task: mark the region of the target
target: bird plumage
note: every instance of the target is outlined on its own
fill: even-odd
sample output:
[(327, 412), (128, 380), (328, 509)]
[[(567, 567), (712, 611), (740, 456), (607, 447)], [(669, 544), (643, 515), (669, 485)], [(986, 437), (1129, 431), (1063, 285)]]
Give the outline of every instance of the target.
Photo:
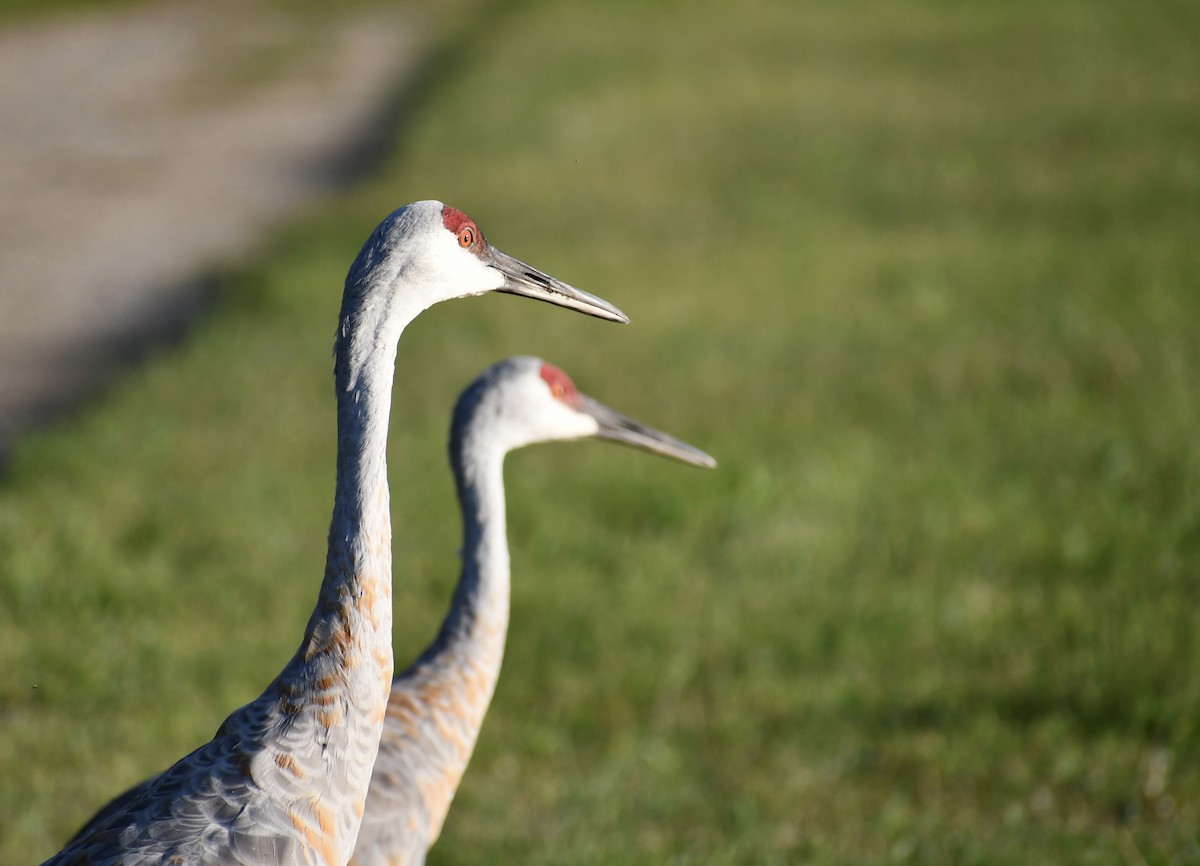
[(335, 343), (335, 378), (338, 436), (337, 475), (324, 578), (300, 648), (260, 697), (230, 714), (210, 741), (102, 809), (48, 864), (224, 864), (344, 866), (357, 836), (387, 706), (393, 670), (391, 646), (391, 534), (386, 467), (386, 443), (397, 342), (407, 322), (437, 301), (495, 290), (528, 295), (613, 320), (626, 320), (619, 310), (494, 250), (468, 217), (437, 201), (409, 205), (389, 215), (370, 236), (348, 273)]
[(538, 442), (600, 436), (636, 445), (700, 466), (716, 465), (707, 455), (581, 395), (562, 371), (536, 358), (517, 357), (492, 365), (462, 394), (455, 409), (450, 438), (450, 453), (463, 520), (462, 566), (451, 607), (436, 638), (418, 660), (394, 679), (360, 835), (351, 863), (355, 866), (412, 866), (423, 863), (428, 849), (437, 839), (472, 752), (500, 672), (509, 615), (510, 568), (506, 534), (503, 459), (510, 450)]

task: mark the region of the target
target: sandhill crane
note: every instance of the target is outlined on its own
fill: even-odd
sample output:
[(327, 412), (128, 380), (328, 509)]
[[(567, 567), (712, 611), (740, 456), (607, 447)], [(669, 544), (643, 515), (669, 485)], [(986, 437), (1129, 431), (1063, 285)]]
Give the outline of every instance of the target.
[(463, 392), (454, 411), (449, 448), (463, 521), (462, 571), (450, 608), (437, 637), (416, 662), (394, 679), (361, 830), (351, 863), (355, 866), (415, 866), (424, 862), (427, 850), (438, 838), (450, 804), (472, 752), (499, 675), (508, 624), (510, 579), (502, 463), (508, 451), (537, 442), (599, 437), (633, 445), (698, 466), (716, 466), (711, 456), (628, 418), (578, 392), (565, 373), (538, 358), (516, 357), (492, 365)]
[(495, 290), (541, 299), (609, 320), (628, 321), (615, 306), (554, 279), (488, 245), (477, 225), (459, 210), (426, 200), (394, 211), (372, 233), (348, 273), (335, 341), (337, 420), (336, 484), (324, 580), (298, 651), (260, 697), (230, 714), (209, 742), (102, 809), (49, 864), (94, 864), (140, 866), (151, 864), (268, 864), (344, 866), (352, 853), (380, 737), (393, 673), (391, 639), (391, 535), (386, 467), (386, 443), (397, 342), (406, 324), (435, 302)]

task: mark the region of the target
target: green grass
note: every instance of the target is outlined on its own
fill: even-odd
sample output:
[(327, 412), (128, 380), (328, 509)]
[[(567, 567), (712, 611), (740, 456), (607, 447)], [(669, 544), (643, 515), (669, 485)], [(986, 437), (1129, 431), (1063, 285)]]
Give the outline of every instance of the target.
[(9, 23), (48, 18), (55, 16), (59, 17), (81, 13), (98, 13), (118, 8), (145, 4), (148, 0), (0, 0), (0, 22)]
[(21, 448), (0, 499), (0, 862), (32, 862), (50, 853), (103, 800), (209, 737), (228, 710), (256, 695), (294, 649), (316, 593), (333, 477), (329, 346), (343, 272), (376, 220), (396, 204), (435, 195), (467, 209), (500, 247), (621, 305), (634, 319), (624, 329), (500, 296), (443, 305), (415, 322), (401, 343), (392, 442), (397, 658), (410, 658), (434, 632), (454, 578), (457, 519), (442, 451), (447, 413), (457, 390), (492, 359), (521, 351), (551, 358), (598, 398), (710, 450), (722, 466), (708, 474), (594, 443), (530, 449), (508, 463), (515, 606), (506, 667), (480, 746), (430, 863), (743, 863), (1168, 864), (1200, 862), (1200, 403), (1195, 382), (1200, 365), (1200, 23), (1194, 4), (900, 2), (616, 4), (535, 1), (486, 9), (461, 43), (431, 66), (395, 157), (375, 183), (281, 234), (256, 265), (229, 275), (226, 302), (187, 339), (73, 421)]
[[(152, 0), (0, 0), (0, 22), (7, 24), (18, 22), (69, 17), (76, 15), (85, 15), (99, 17), (121, 10), (152, 5)], [(324, 5), (317, 0), (247, 0), (243, 2), (234, 2), (227, 0), (223, 3), (219, 1), (210, 5), (221, 14), (230, 15), (234, 12), (245, 15), (248, 8), (253, 7), (252, 15), (264, 8), (286, 9), (290, 13), (298, 12), (303, 16), (324, 14)], [(341, 6), (359, 6), (388, 2), (388, 0), (350, 0)], [(237, 37), (241, 35), (231, 30), (226, 33)]]

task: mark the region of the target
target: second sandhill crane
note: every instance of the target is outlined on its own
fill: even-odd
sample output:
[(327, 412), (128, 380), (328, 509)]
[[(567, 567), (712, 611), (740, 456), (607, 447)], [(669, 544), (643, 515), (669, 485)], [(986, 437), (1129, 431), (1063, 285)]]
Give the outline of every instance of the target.
[(433, 303), (494, 290), (537, 298), (611, 320), (627, 321), (616, 307), (552, 278), (490, 246), (474, 222), (459, 210), (427, 200), (394, 211), (372, 233), (348, 273), (335, 342), (335, 379), (337, 406), (337, 471), (325, 575), (299, 649), (261, 696), (231, 714), (209, 742), (103, 808), (48, 865), (147, 866), (151, 864), (242, 864), (246, 866), (344, 866), (353, 852), (384, 720), (392, 676), (391, 530), (386, 465), (386, 445), (397, 343), (406, 324)]
[(498, 679), (508, 625), (510, 580), (502, 462), (509, 451), (532, 443), (599, 437), (639, 447), (697, 466), (715, 467), (714, 459), (687, 444), (633, 420), (580, 393), (565, 372), (535, 357), (516, 357), (501, 362), (486, 370), (461, 396), (454, 411), (450, 440), (450, 453), (463, 520), (462, 570), (451, 607), (436, 638), (415, 663), (393, 680), (383, 734), (352, 865), (357, 866), (415, 866), (424, 862), (427, 849), (437, 840), (454, 795), (470, 757)]

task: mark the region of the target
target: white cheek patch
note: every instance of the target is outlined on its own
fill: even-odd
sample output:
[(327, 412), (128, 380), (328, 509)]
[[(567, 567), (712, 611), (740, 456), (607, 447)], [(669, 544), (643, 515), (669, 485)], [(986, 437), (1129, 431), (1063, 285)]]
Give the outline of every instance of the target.
[(485, 264), (470, 251), (460, 247), (456, 238), (448, 229), (435, 233), (429, 258), (431, 265), (428, 278), (439, 283), (437, 290), (444, 299), (480, 294), (503, 286), (504, 276), (498, 270)]
[(558, 422), (563, 438), (584, 438), (596, 435), (599, 431), (599, 425), (595, 418), (588, 414), (574, 410), (560, 403), (560, 411), (558, 415), (561, 420)]

